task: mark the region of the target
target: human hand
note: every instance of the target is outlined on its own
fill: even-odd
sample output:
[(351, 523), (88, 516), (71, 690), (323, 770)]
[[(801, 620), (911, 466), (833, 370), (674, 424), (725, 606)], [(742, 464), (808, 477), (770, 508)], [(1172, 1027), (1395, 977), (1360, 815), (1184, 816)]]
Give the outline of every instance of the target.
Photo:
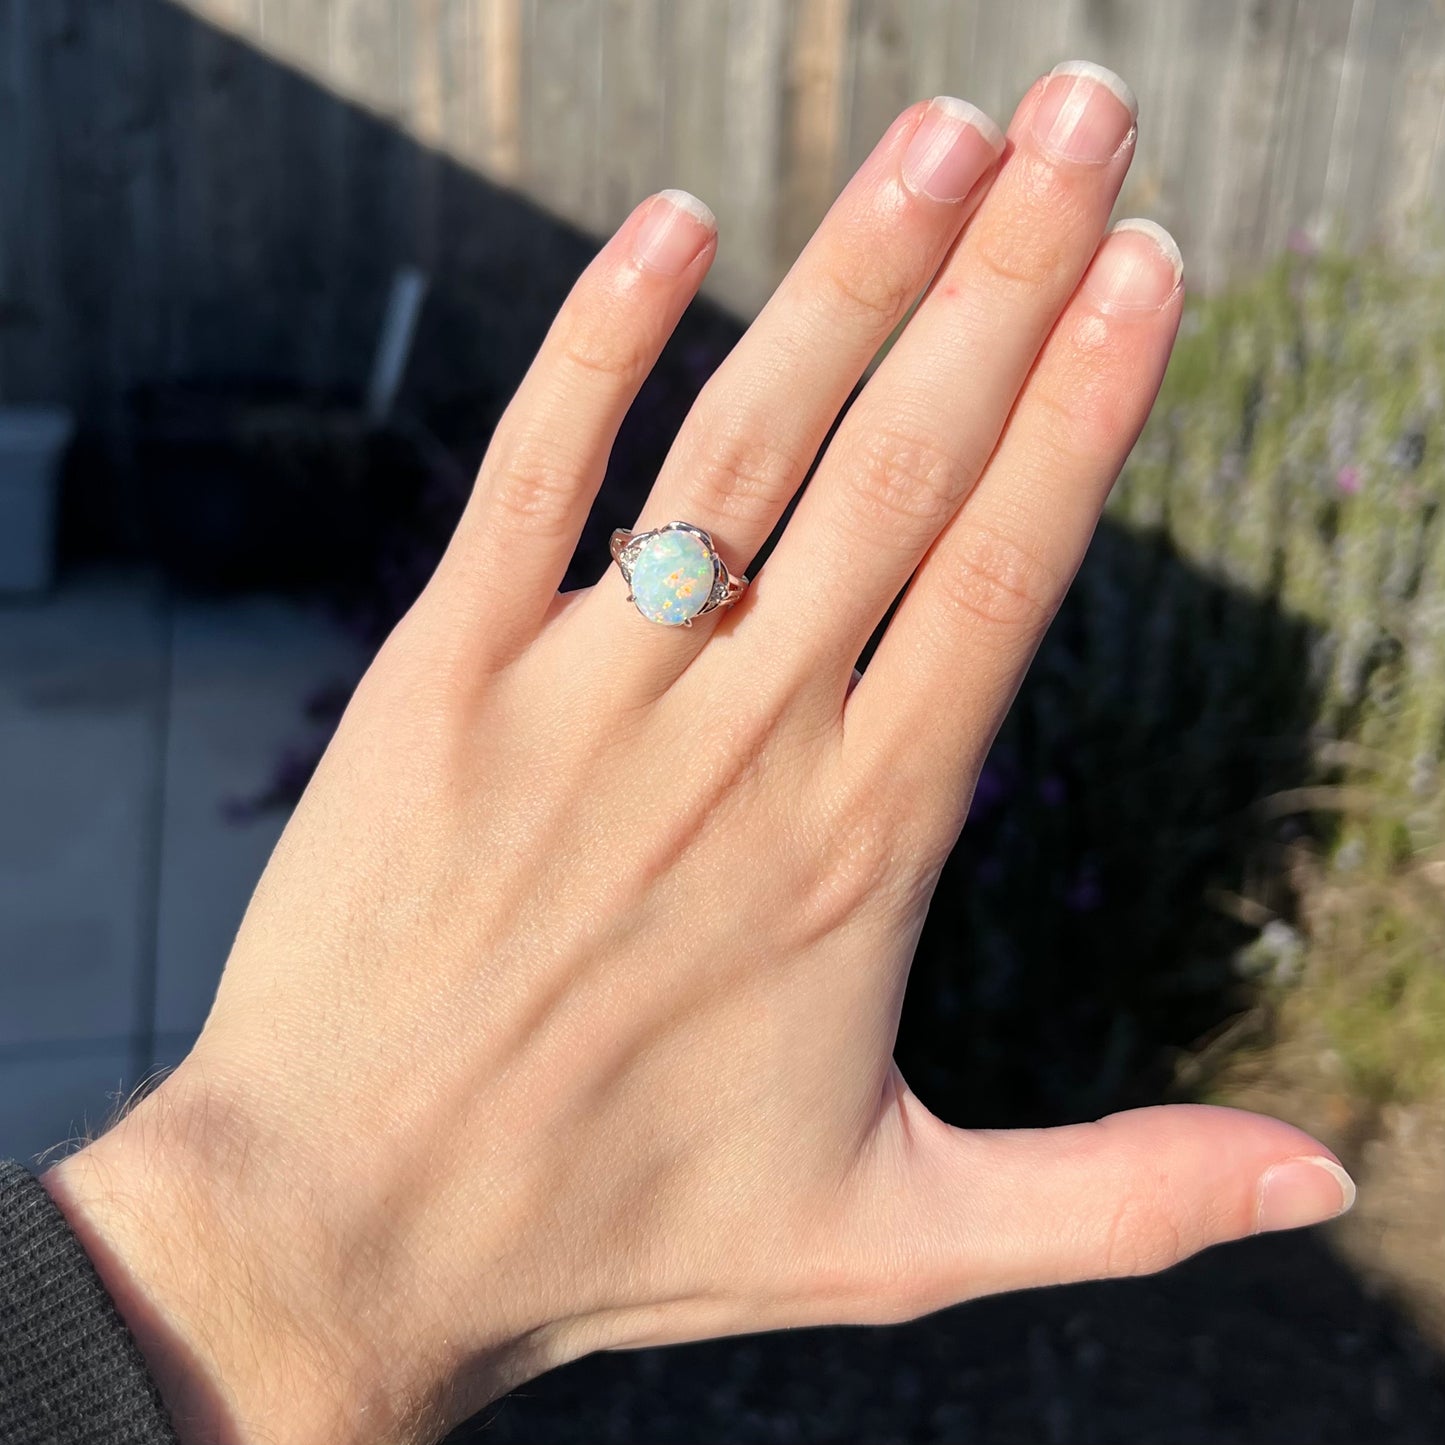
[[(913, 106), (891, 126), (749, 333), (702, 392), (644, 509), (640, 529), (681, 518), (709, 530), (733, 571), (744, 571), (779, 519), (866, 365), (925, 285), (928, 295), (841, 425), (768, 564), (738, 605), (680, 629), (640, 617), (614, 568), (587, 591), (556, 595), (625, 410), (714, 256), (713, 226), (695, 202), (665, 195), (640, 205), (584, 273), (496, 432), (470, 504), (435, 578), (375, 659), (257, 889), (199, 1043), (175, 1073), (115, 1129), (46, 1175), (140, 1339), (187, 1442), (429, 1439), (524, 1378), (590, 1351), (800, 1325), (903, 1320), (985, 1292), (1160, 1268), (1210, 1243), (1337, 1214), (1353, 1191), (1328, 1150), (1286, 1124), (1229, 1110), (1159, 1107), (1049, 1131), (959, 1131), (929, 1114), (898, 1074), (891, 1055), (910, 959), (938, 872), (961, 827), (980, 764), (1153, 399), (1181, 312), (1180, 268), (1171, 241), (1145, 224), (1102, 233), (1134, 147), (1132, 103), (1114, 79), (1074, 66), (1029, 90), (997, 166), (993, 126), (957, 103)], [(853, 687), (854, 659), (912, 576), (865, 678)]]

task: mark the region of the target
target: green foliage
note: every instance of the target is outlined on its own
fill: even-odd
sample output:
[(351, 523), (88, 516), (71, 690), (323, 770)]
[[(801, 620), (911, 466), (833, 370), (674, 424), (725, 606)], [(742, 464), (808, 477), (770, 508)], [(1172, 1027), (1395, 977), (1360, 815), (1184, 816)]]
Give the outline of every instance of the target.
[[(1131, 529), (1163, 527), (1182, 558), (1243, 593), (1308, 625), (1315, 636), (1307, 673), (1316, 694), (1312, 729), (1322, 738), (1347, 739), (1411, 764), (1414, 794), (1431, 795), (1445, 737), (1445, 383), (1445, 251), (1436, 246), (1406, 265), (1378, 254), (1289, 256), (1250, 286), (1192, 307), (1157, 410), (1116, 497), (1113, 512)], [(1383, 834), (1369, 839), (1374, 848), (1394, 846)]]
[(1310, 875), (1302, 888), (1303, 933), (1273, 924), (1240, 957), (1245, 965), (1262, 963), (1271, 929), (1294, 935), (1298, 950), (1285, 971), (1262, 969), (1258, 1007), (1236, 1022), (1226, 1048), (1213, 1048), (1188, 1061), (1188, 1070), (1208, 1101), (1278, 1109), (1280, 1099), (1303, 1096), (1347, 1102), (1348, 1113), (1365, 1118), (1384, 1105), (1438, 1104), (1445, 1096), (1445, 975), (1440, 941), (1445, 937), (1445, 889), (1438, 861), (1380, 870), (1322, 868), (1317, 859), (1304, 869)]
[[(1445, 1053), (1445, 952), (1418, 929), (1373, 990), (1351, 993), (1349, 948), (1373, 948), (1364, 937), (1330, 944), (1330, 967), (1316, 966), (1316, 940), (1292, 983), (1243, 976), (1237, 961), (1267, 917), (1297, 922), (1302, 906), (1287, 859), (1305, 845), (1323, 870), (1387, 880), (1442, 842), (1440, 768), (1445, 728), (1445, 247), (1403, 264), (1380, 255), (1290, 255), (1248, 285), (1191, 305), (1159, 403), (1119, 483), (1089, 557), (1002, 731), (961, 843), (941, 883), (919, 956), (921, 1004), (905, 1014), (904, 1072), (957, 1117), (1023, 1120), (1087, 1115), (1157, 1093), (1177, 1058), (1259, 1001), (1260, 991), (1288, 987), (1315, 1000), (1348, 1066), (1371, 1092), (1419, 1089)], [(1387, 1088), (1392, 1068), (1411, 1077)]]
[(1372, 902), (1353, 923), (1346, 939), (1316, 945), (1316, 959), (1296, 1011), (1318, 1013), (1328, 1040), (1346, 1068), (1351, 1083), (1366, 1099), (1378, 1103), (1434, 1098), (1445, 1092), (1445, 972), (1440, 963), (1441, 946), (1439, 929), (1425, 931), (1387, 895)]
[[(1370, 879), (1347, 889), (1348, 904), (1313, 929), (1287, 1014), (1292, 1028), (1314, 1015), (1357, 1091), (1374, 1102), (1414, 1099), (1445, 1088), (1445, 913), (1411, 904), (1401, 873), (1442, 842), (1439, 773), (1445, 734), (1445, 305), (1445, 255), (1436, 247), (1406, 265), (1379, 255), (1290, 257), (1246, 289), (1194, 309), (1144, 452), (1118, 500), (1121, 516), (1136, 514), (1143, 491), (1167, 492), (1166, 524), (1183, 555), (1308, 626), (1312, 637), (1306, 674), (1313, 703), (1309, 726), (1314, 778), (1333, 785), (1315, 793), (1311, 819), (1340, 871)], [(1150, 470), (1148, 457), (1161, 453), (1177, 464)]]

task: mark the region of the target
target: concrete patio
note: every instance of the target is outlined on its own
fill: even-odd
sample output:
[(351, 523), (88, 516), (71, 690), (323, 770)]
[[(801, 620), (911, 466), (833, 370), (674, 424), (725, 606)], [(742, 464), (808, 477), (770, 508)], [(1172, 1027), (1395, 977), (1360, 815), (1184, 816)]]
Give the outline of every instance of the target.
[(244, 904), (286, 819), (278, 810), (238, 820), (229, 804), (261, 793), (282, 751), (312, 735), (303, 701), (320, 687), (353, 674), (361, 659), (357, 645), (320, 613), (272, 596), (207, 601), (174, 596), (157, 576), (138, 570), (93, 569), (70, 576), (46, 598), (0, 602), (0, 1156), (27, 1159), (99, 1125), (140, 1080), (183, 1057), (203, 1022)]

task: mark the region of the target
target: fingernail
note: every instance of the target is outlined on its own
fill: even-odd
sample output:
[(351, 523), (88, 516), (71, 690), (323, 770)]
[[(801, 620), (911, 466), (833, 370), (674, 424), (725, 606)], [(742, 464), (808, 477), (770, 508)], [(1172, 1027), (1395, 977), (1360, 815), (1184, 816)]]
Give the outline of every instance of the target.
[(705, 247), (716, 231), (716, 219), (710, 207), (684, 190), (670, 189), (657, 193), (638, 227), (634, 243), (637, 262), (650, 270), (669, 276), (680, 275)]
[(1183, 276), (1183, 261), (1176, 242), (1165, 229), (1149, 219), (1137, 218), (1118, 222), (1104, 239), (1085, 276), (1085, 288), (1103, 310), (1155, 310), (1174, 294)]
[(1062, 159), (1083, 163), (1104, 163), (1116, 153), (1137, 120), (1137, 102), (1130, 87), (1112, 71), (1087, 61), (1068, 61), (1054, 68), (1041, 96), (1032, 121), (1033, 136), (1041, 148)]
[(942, 95), (932, 99), (905, 152), (901, 168), (903, 182), (910, 191), (942, 202), (962, 200), (1003, 150), (1004, 137), (998, 126), (983, 112), (966, 101)]
[(1256, 1232), (1291, 1229), (1318, 1223), (1341, 1215), (1353, 1206), (1356, 1196), (1355, 1184), (1343, 1168), (1333, 1160), (1322, 1156), (1309, 1156), (1286, 1161), (1270, 1168), (1260, 1179), (1256, 1218)]

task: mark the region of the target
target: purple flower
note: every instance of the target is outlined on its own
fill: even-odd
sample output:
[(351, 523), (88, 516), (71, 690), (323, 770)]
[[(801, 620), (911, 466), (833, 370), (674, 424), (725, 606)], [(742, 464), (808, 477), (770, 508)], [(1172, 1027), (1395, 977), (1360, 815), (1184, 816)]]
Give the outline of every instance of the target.
[(1362, 483), (1361, 471), (1357, 466), (1347, 465), (1340, 468), (1336, 476), (1336, 484), (1339, 491), (1348, 495), (1354, 495), (1360, 491)]
[(969, 818), (976, 820), (985, 816), (1004, 801), (1013, 790), (1012, 784), (999, 767), (986, 763), (979, 774), (969, 811)]
[(1286, 240), (1286, 248), (1295, 255), (1306, 257), (1314, 257), (1318, 251), (1318, 246), (1311, 236), (1303, 228), (1295, 227), (1288, 232)]
[(1064, 802), (1066, 797), (1066, 785), (1061, 777), (1050, 774), (1041, 779), (1038, 786), (1038, 795), (1040, 799), (1047, 807), (1054, 808), (1061, 806)]
[(257, 806), (254, 797), (246, 797), (239, 795), (229, 795), (222, 799), (220, 805), (221, 816), (228, 825), (237, 826), (251, 822), (261, 811)]
[(998, 856), (990, 855), (982, 860), (976, 869), (975, 876), (976, 883), (985, 887), (995, 887), (1002, 881), (1005, 875), (1005, 869), (1002, 861)]
[(1065, 907), (1071, 911), (1080, 913), (1095, 911), (1103, 902), (1102, 889), (1096, 874), (1086, 866), (1077, 876), (1071, 885), (1066, 889), (1063, 899)]

